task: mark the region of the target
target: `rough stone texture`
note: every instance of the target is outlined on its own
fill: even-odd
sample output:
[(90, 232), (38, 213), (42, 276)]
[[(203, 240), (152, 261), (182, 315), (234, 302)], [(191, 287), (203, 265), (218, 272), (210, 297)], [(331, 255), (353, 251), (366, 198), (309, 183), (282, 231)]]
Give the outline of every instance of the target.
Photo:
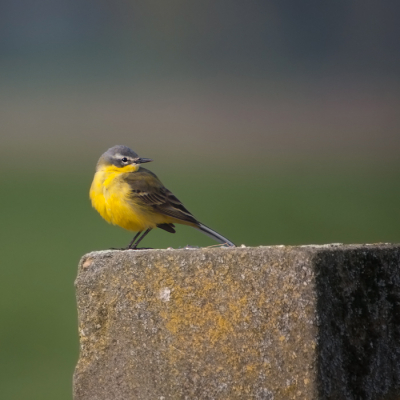
[(183, 250), (105, 251), (87, 254), (82, 258), (76, 283), (79, 315), (80, 357), (74, 376), (74, 400), (193, 399), (355, 399), (400, 399), (400, 245), (371, 245), (355, 246), (327, 245), (323, 246), (236, 248), (214, 248)]

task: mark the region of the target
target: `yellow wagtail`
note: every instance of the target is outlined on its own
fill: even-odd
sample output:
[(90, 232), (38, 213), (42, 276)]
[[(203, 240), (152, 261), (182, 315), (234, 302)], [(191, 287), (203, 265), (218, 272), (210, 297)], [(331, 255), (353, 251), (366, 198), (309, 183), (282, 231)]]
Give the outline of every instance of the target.
[[(171, 233), (175, 233), (175, 223), (187, 225), (194, 227), (220, 243), (230, 246), (235, 246), (231, 241), (199, 222), (168, 189), (166, 189), (154, 173), (142, 167), (141, 164), (151, 162), (151, 159), (139, 157), (136, 153), (126, 146), (118, 145), (107, 150), (100, 158), (97, 164), (96, 171), (90, 190), (90, 196), (92, 205), (107, 222), (117, 225), (125, 229), (138, 232), (129, 244), (127, 249), (136, 249), (140, 241), (153, 229), (157, 227)], [(144, 231), (143, 236), (139, 235)]]

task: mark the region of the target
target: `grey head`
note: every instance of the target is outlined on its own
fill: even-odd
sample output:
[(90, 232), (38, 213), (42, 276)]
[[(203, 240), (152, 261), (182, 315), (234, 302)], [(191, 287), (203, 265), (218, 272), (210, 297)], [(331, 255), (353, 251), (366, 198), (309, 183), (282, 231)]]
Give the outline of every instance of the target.
[(97, 164), (97, 167), (111, 165), (113, 165), (120, 168), (132, 164), (140, 164), (153, 161), (151, 159), (138, 157), (138, 154), (126, 146), (122, 145), (116, 145), (107, 150), (100, 158)]

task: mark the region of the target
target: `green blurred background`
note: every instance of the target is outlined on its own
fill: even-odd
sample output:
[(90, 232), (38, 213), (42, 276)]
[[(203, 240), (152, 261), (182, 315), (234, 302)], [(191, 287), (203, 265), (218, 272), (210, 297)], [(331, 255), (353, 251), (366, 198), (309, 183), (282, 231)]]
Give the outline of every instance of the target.
[[(73, 283), (80, 257), (88, 251), (125, 246), (133, 234), (105, 223), (90, 206), (88, 192), (98, 156), (114, 144), (123, 144), (156, 161), (148, 165), (200, 220), (237, 243), (252, 246), (282, 244), (399, 242), (400, 116), (400, 43), (399, 4), (387, 1), (350, 2), (246, 1), (122, 1), (65, 0), (5, 1), (0, 4), (0, 85), (1, 142), (0, 151), (1, 223), (0, 383), (1, 399), (54, 400), (71, 399), (71, 378), (78, 355), (77, 321)], [(146, 238), (143, 245), (157, 248), (214, 245), (210, 239), (189, 227), (179, 227), (176, 235), (155, 231)]]

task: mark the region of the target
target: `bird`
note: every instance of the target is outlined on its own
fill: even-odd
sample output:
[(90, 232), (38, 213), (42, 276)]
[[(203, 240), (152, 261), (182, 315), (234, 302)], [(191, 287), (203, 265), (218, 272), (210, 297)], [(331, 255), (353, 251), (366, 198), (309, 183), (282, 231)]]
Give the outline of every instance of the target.
[(107, 150), (98, 160), (94, 177), (89, 193), (92, 205), (105, 220), (113, 225), (117, 225), (129, 231), (138, 232), (124, 250), (136, 250), (138, 245), (152, 229), (159, 228), (170, 233), (175, 233), (175, 224), (188, 225), (197, 229), (220, 243), (230, 247), (235, 247), (235, 244), (223, 236), (198, 221), (172, 193), (166, 188), (155, 174), (141, 165), (154, 161), (149, 158), (142, 158), (127, 146), (117, 145)]

